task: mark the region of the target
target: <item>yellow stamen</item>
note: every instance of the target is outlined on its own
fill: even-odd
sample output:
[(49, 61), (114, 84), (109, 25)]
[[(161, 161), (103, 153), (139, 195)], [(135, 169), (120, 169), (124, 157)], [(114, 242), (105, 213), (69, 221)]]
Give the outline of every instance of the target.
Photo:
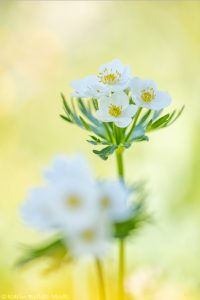
[(153, 88), (151, 88), (147, 90), (142, 90), (141, 97), (144, 102), (152, 102), (150, 101), (154, 100), (155, 96), (156, 96)]
[(113, 73), (111, 69), (111, 73), (108, 73), (107, 69), (105, 69), (103, 73), (99, 73), (98, 78), (99, 76), (99, 81), (103, 83), (104, 84), (115, 84), (119, 82), (121, 77), (121, 73), (117, 71)]
[(68, 197), (67, 198), (65, 201), (66, 205), (71, 208), (74, 209), (79, 208), (81, 206), (81, 202), (80, 198), (76, 197), (78, 196), (72, 195)]
[(81, 236), (81, 239), (87, 242), (91, 242), (91, 241), (95, 240), (96, 234), (95, 236), (95, 232), (91, 229), (86, 229), (88, 230), (83, 231), (80, 236)]
[(105, 196), (100, 199), (100, 203), (102, 207), (102, 208), (106, 209), (106, 208), (110, 207), (111, 203), (110, 199), (108, 198), (110, 197)]
[(112, 104), (109, 106), (109, 110), (108, 111), (110, 115), (117, 118), (118, 117), (122, 114), (122, 106), (117, 106)]

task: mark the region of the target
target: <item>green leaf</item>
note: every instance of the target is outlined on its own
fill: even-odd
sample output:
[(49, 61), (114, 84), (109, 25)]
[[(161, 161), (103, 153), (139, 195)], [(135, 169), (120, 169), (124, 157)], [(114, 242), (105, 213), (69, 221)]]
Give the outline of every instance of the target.
[(58, 238), (58, 239), (51, 241), (39, 246), (35, 247), (24, 246), (24, 256), (21, 257), (16, 263), (16, 267), (20, 268), (25, 266), (28, 264), (40, 259), (47, 259), (45, 258), (51, 259), (51, 260), (54, 265), (59, 265), (67, 256), (69, 260), (69, 255), (68, 250), (65, 243), (64, 243), (62, 239)]
[(177, 114), (175, 118), (171, 121), (169, 125), (171, 125), (180, 117), (183, 112), (185, 108), (185, 106), (183, 106)]
[(81, 117), (79, 117), (83, 125), (83, 126), (85, 129), (90, 131), (90, 127), (88, 123), (80, 116)]
[(153, 130), (163, 125), (168, 119), (170, 115), (171, 114), (167, 114), (163, 116), (153, 123), (152, 124), (150, 129)]
[(70, 119), (63, 115), (60, 115), (61, 118), (70, 123), (72, 123), (72, 121)]
[(146, 210), (143, 202), (140, 202), (142, 203), (138, 203), (134, 208), (133, 207), (132, 214), (128, 220), (121, 222), (115, 223), (114, 228), (114, 237), (117, 238), (122, 239), (126, 238), (132, 234), (137, 230), (139, 229), (148, 221), (149, 217), (146, 212)]
[(149, 109), (142, 117), (139, 123), (139, 125), (145, 123), (145, 122), (150, 115), (151, 114), (151, 110)]
[(93, 150), (93, 154), (94, 153), (100, 157), (101, 159), (106, 160), (107, 160), (109, 155), (110, 155), (117, 149), (117, 145), (110, 145), (112, 146), (108, 146), (104, 148), (101, 150)]

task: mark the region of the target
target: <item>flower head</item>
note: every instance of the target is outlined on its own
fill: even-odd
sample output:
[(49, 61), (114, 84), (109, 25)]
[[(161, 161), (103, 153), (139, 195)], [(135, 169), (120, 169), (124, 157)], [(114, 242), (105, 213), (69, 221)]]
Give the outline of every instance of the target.
[(125, 90), (128, 86), (131, 76), (131, 72), (130, 67), (124, 66), (119, 59), (115, 59), (110, 62), (102, 65), (99, 70), (98, 78), (98, 82), (100, 83), (99, 87), (100, 91), (106, 92), (104, 93), (106, 94), (112, 92)]
[(143, 80), (137, 77), (136, 77), (131, 80), (130, 85), (130, 89), (132, 93), (132, 97), (134, 101), (137, 106), (146, 108), (154, 110), (159, 110), (166, 107), (167, 106), (171, 103), (171, 98), (168, 94), (168, 93), (161, 91), (158, 90), (156, 84), (153, 80)]
[(125, 90), (128, 86), (131, 78), (131, 73), (130, 68), (123, 65), (118, 59), (111, 60), (111, 62), (104, 64), (100, 67), (98, 75), (92, 75), (80, 80), (73, 81), (71, 85), (75, 90), (72, 96), (84, 98), (99, 98), (103, 95), (108, 95), (113, 92), (117, 91), (121, 91)]
[(129, 195), (130, 197), (130, 192), (126, 186), (120, 181), (104, 181), (99, 183), (99, 196), (98, 198), (99, 206), (103, 214), (105, 214), (110, 221), (112, 222), (123, 221), (127, 219), (130, 215), (130, 208), (128, 203)]
[(70, 181), (75, 181), (73, 180), (79, 181), (86, 180), (93, 181), (93, 175), (91, 170), (86, 160), (83, 155), (77, 154), (75, 155), (68, 156), (60, 155), (56, 155), (53, 160), (50, 167), (44, 171), (44, 177), (48, 183), (52, 184), (59, 183), (63, 182), (64, 181), (68, 183)]
[(85, 79), (76, 80), (71, 83), (71, 85), (75, 90), (72, 94), (72, 96), (79, 98), (95, 98), (99, 97), (100, 93), (97, 86), (98, 83), (97, 78), (95, 75), (91, 75), (84, 78)]
[(21, 213), (22, 217), (26, 224), (37, 229), (42, 230), (54, 230), (58, 228), (58, 224), (52, 208), (52, 201), (54, 201), (52, 190), (51, 186), (48, 189), (44, 187), (38, 187), (33, 189), (29, 192), (29, 193), (27, 198), (23, 204), (21, 208)]
[(107, 97), (105, 96), (100, 99), (99, 100), (99, 108), (97, 112), (96, 113), (96, 117), (102, 121), (105, 122), (113, 122), (119, 127), (126, 127), (131, 123), (132, 119), (132, 118), (135, 114), (137, 110), (137, 108), (135, 105), (129, 104), (129, 99), (127, 95), (123, 92), (117, 92), (110, 95), (112, 96)]
[(67, 238), (67, 242), (71, 252), (73, 256), (92, 255), (96, 257), (101, 257), (106, 254), (105, 253), (108, 247), (108, 243), (111, 236), (109, 229), (108, 231), (109, 226), (106, 225), (102, 220), (97, 217), (95, 218), (91, 216), (85, 224), (77, 229), (73, 230), (72, 234), (68, 235)]

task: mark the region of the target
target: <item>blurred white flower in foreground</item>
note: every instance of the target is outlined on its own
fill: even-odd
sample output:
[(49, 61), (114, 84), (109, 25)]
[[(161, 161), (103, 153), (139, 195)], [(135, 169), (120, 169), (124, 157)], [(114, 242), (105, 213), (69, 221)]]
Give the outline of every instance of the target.
[(130, 217), (131, 210), (128, 205), (129, 191), (121, 181), (104, 181), (100, 182), (94, 179), (90, 169), (85, 159), (79, 155), (69, 157), (61, 156), (56, 156), (51, 166), (44, 174), (46, 185), (33, 189), (22, 206), (21, 210), (24, 221), (29, 225), (38, 229), (45, 230), (55, 230), (60, 233), (66, 241), (66, 244), (69, 248), (72, 255), (77, 256), (84, 254), (92, 254), (96, 256), (100, 256), (104, 254), (111, 236), (114, 223), (126, 220)]
[(67, 156), (63, 155), (56, 155), (52, 161), (51, 166), (44, 171), (44, 176), (48, 183), (52, 184), (64, 182), (74, 181), (75, 179), (78, 183), (78, 181), (87, 180), (94, 182), (93, 175), (88, 163), (84, 157), (80, 154), (76, 154), (76, 155)]
[(73, 81), (71, 85), (75, 90), (72, 96), (84, 98), (98, 98), (103, 95), (108, 95), (113, 92), (117, 91), (121, 91), (125, 90), (128, 86), (131, 78), (131, 71), (130, 67), (127, 67), (122, 64), (120, 60), (115, 59), (110, 62), (102, 65), (99, 70), (99, 75), (92, 75), (88, 76), (81, 80), (77, 80)]
[(107, 97), (105, 96), (98, 100), (99, 107), (98, 105), (99, 108), (96, 113), (96, 117), (100, 120), (104, 122), (114, 122), (116, 126), (123, 128), (128, 126), (132, 121), (132, 118), (135, 114), (137, 110), (136, 106), (132, 104), (129, 104), (129, 99), (127, 95), (123, 92), (117, 92), (110, 95), (112, 96)]
[(132, 93), (132, 97), (135, 103), (138, 107), (143, 107), (149, 109), (155, 110), (159, 110), (164, 108), (168, 106), (171, 102), (171, 98), (167, 92), (159, 91), (157, 88), (156, 83), (152, 80), (143, 80), (137, 77), (136, 77), (131, 80), (130, 85), (130, 89)]
[(128, 201), (129, 195), (130, 197), (130, 192), (121, 181), (101, 181), (103, 182), (99, 182), (99, 204), (100, 208), (105, 215), (112, 221), (117, 221), (115, 222), (123, 221), (129, 218), (130, 216), (130, 207)]
[(38, 187), (36, 188), (31, 190), (28, 195), (26, 200), (23, 204), (21, 208), (21, 213), (22, 217), (26, 224), (37, 229), (42, 230), (53, 230), (57, 229), (58, 225), (56, 221), (55, 215), (53, 211), (52, 206), (53, 201), (55, 201), (54, 196), (52, 192), (52, 188), (50, 186), (49, 188), (43, 187)]
[(88, 255), (88, 254), (93, 255), (96, 257), (100, 257), (104, 256), (108, 247), (108, 243), (111, 237), (111, 233), (109, 224), (107, 224), (105, 219), (105, 223), (99, 216), (92, 216), (91, 213), (88, 217), (87, 222), (82, 226), (77, 229), (73, 230), (72, 231), (67, 237), (67, 244), (70, 248), (73, 255), (73, 256), (77, 256)]

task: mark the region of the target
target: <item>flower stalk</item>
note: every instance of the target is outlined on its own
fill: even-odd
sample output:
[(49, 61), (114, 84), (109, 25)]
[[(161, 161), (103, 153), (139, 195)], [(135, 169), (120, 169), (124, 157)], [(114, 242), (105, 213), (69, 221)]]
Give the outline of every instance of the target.
[[(120, 239), (119, 242), (119, 257), (118, 282), (118, 298), (119, 300), (123, 300), (124, 298), (124, 284), (125, 266), (125, 241), (124, 239)], [(118, 176), (120, 180), (124, 181), (124, 173), (123, 154), (124, 149), (123, 147), (119, 147), (116, 151), (116, 156), (117, 166)]]
[(95, 260), (97, 273), (98, 277), (98, 280), (100, 300), (106, 300), (105, 282), (104, 279), (103, 270), (101, 262), (99, 258), (96, 258)]

